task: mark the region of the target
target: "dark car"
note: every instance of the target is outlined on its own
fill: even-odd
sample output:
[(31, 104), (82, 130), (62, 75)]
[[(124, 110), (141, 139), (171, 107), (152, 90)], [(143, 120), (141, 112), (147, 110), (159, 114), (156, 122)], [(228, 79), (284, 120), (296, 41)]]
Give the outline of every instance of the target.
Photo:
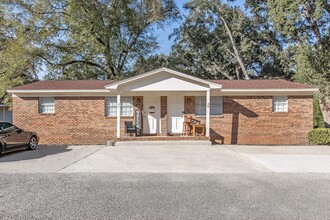
[(36, 133), (32, 132), (25, 131), (8, 122), (0, 122), (0, 153), (7, 151), (11, 151), (13, 150), (25, 148), (30, 150), (34, 150), (37, 148), (38, 144), (38, 137)]

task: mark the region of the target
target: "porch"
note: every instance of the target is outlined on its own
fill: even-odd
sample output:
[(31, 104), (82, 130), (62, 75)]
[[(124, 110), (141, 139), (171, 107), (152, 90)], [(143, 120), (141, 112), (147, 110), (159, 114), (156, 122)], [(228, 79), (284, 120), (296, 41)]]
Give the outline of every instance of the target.
[[(210, 140), (210, 103), (211, 95), (219, 95), (220, 91), (221, 85), (204, 80), (164, 68), (157, 70), (111, 84), (105, 87), (112, 93), (113, 100), (112, 107), (112, 112), (116, 112), (116, 141), (133, 141), (142, 140), (152, 141), (167, 140), (171, 141), (180, 140)], [(199, 112), (203, 112), (201, 121), (196, 120), (202, 131), (200, 132), (201, 136), (195, 136), (196, 132), (193, 132), (192, 136), (187, 136), (185, 125), (185, 116), (195, 117), (196, 113), (196, 100), (197, 96), (201, 100), (198, 105)], [(134, 125), (137, 131), (137, 137), (127, 137), (127, 124)], [(123, 115), (123, 106), (131, 106), (133, 107), (133, 116)], [(130, 104), (127, 100), (132, 97)]]

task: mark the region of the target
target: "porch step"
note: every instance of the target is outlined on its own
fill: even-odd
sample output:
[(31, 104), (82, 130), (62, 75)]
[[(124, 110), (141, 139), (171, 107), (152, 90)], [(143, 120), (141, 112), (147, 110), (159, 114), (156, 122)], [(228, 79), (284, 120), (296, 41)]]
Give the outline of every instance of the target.
[(207, 146), (212, 145), (212, 142), (209, 140), (181, 140), (177, 141), (169, 140), (153, 141), (147, 140), (141, 140), (137, 141), (119, 141), (115, 142), (115, 146), (147, 146), (158, 145), (156, 146), (163, 145), (209, 145)]

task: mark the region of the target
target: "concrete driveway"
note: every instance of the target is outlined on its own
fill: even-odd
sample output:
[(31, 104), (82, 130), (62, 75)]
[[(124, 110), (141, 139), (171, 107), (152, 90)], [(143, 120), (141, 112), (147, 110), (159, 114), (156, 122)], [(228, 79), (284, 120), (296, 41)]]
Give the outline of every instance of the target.
[(267, 172), (270, 171), (249, 159), (224, 146), (218, 145), (209, 146), (205, 145), (194, 145), (190, 146), (184, 145), (156, 145), (154, 146), (131, 146), (109, 147), (103, 148), (88, 157), (73, 164), (60, 171), (61, 172), (155, 172), (170, 173), (174, 172), (187, 173), (244, 173)]
[(0, 156), (0, 173), (69, 173), (122, 172), (171, 173), (268, 173), (272, 172), (281, 173), (330, 173), (330, 146), (253, 146), (215, 145), (211, 146), (197, 145), (190, 146), (184, 145), (158, 145), (156, 146), (123, 146), (117, 147), (95, 146), (64, 146), (40, 147), (34, 151), (22, 151), (5, 154)]
[(238, 146), (231, 145), (227, 147), (240, 154), (248, 158), (262, 166), (277, 173), (330, 173), (330, 146)]
[(99, 150), (105, 146), (99, 146), (94, 146), (39, 146), (36, 150), (32, 151), (28, 151), (24, 150), (7, 153), (0, 155), (0, 173), (50, 173), (57, 172), (74, 163), (85, 158)]

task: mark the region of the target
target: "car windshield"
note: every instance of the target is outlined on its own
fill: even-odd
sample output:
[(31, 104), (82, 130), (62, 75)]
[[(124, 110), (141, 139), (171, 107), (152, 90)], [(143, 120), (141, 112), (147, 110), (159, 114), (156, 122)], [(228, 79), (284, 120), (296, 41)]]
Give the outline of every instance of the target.
[(10, 123), (6, 122), (0, 122), (0, 133), (7, 133), (15, 130), (18, 129), (18, 128)]
[(5, 122), (0, 122), (0, 129), (4, 130), (5, 129), (12, 127), (13, 125), (9, 123)]

